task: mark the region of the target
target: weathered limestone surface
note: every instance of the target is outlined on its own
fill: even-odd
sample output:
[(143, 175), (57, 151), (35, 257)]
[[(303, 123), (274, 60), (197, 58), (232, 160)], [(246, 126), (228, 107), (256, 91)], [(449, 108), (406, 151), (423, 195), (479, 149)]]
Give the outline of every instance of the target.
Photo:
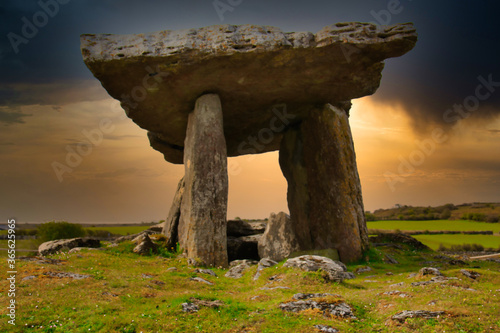
[(321, 109), (312, 110), (303, 122), (286, 132), (281, 145), (279, 161), (284, 175), (288, 182), (288, 192), (287, 196), (291, 219), (295, 229), (300, 250), (337, 248), (341, 261), (348, 262), (360, 259), (363, 251), (369, 246), (360, 184), (357, 168), (354, 148), (346, 111), (327, 104)]
[(167, 248), (175, 248), (178, 241), (178, 229), (181, 213), (181, 205), (185, 187), (185, 182), (183, 177), (179, 182), (173, 199), (169, 213), (166, 220), (163, 224), (163, 228), (162, 232), (167, 238)]
[(278, 262), (289, 256), (293, 252), (299, 250), (299, 245), (296, 234), (296, 225), (285, 212), (281, 212), (277, 214), (272, 213), (269, 218), (267, 226), (265, 231), (258, 243), (258, 251), (260, 258), (269, 258)]
[[(313, 105), (334, 104), (372, 94), (379, 86), (384, 59), (401, 56), (413, 48), (418, 37), (411, 23), (383, 27), (372, 24), (354, 22), (331, 24), (315, 34), (308, 32), (286, 33), (275, 27), (248, 25), (217, 25), (203, 28), (132, 35), (89, 34), (81, 36), (81, 49), (85, 63), (111, 96), (119, 100), (129, 117), (147, 131), (152, 147), (162, 152), (166, 161), (182, 164), (188, 117), (198, 97), (208, 92), (217, 93), (222, 100), (224, 116), (224, 131), (227, 143), (228, 157), (278, 150), (286, 121), (298, 122), (307, 115)], [(272, 129), (275, 135), (269, 139), (258, 138), (262, 129)], [(278, 115), (273, 111), (280, 102), (286, 104), (286, 112)]]
[(178, 227), (179, 245), (186, 251), (189, 258), (196, 263), (207, 266), (217, 266), (227, 267), (228, 263), (227, 250), (227, 238), (226, 221), (228, 186), (226, 144), (223, 131), (223, 121), (220, 100), (218, 96), (214, 94), (202, 95), (197, 101), (194, 110), (189, 116), (185, 145), (184, 159), (185, 173), (185, 188), (181, 204), (181, 214)]

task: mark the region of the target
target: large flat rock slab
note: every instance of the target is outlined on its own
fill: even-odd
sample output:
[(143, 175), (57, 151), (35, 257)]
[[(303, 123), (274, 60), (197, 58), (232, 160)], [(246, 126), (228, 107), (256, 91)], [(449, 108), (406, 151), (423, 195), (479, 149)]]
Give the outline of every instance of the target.
[(313, 106), (329, 103), (334, 105), (374, 93), (379, 85), (384, 59), (403, 55), (413, 48), (418, 37), (411, 23), (385, 27), (355, 22), (330, 25), (315, 34), (308, 32), (286, 33), (275, 27), (248, 25), (218, 25), (203, 28), (132, 35), (81, 35), (81, 49), (85, 63), (112, 97), (119, 100), (130, 118), (147, 131), (152, 147), (163, 153), (167, 161), (182, 164), (188, 116), (193, 111), (196, 99), (205, 93), (217, 93), (221, 98), (228, 157), (278, 150), (285, 126), (303, 119)]

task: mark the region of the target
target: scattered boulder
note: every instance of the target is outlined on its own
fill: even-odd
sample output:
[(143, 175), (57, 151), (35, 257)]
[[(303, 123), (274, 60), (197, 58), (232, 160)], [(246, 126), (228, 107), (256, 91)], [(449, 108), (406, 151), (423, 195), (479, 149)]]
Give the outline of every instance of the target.
[(217, 309), (224, 305), (224, 302), (223, 302), (219, 300), (205, 300), (192, 297), (188, 300), (192, 303), (198, 306), (199, 307), (208, 307), (213, 309)]
[(131, 241), (138, 238), (140, 236), (145, 234), (150, 235), (156, 233), (153, 231), (149, 230), (145, 230), (139, 233), (123, 236), (119, 237), (114, 240), (114, 243), (120, 243), (126, 241)]
[(193, 277), (195, 278), (190, 278), (191, 282), (192, 281), (198, 282), (210, 285), (214, 285), (215, 284), (211, 282), (199, 277)]
[(67, 251), (77, 247), (96, 248), (100, 247), (100, 240), (92, 238), (75, 238), (71, 239), (64, 239), (45, 242), (39, 246), (38, 251), (42, 256), (53, 254), (59, 251)]
[(403, 298), (407, 298), (414, 297), (410, 295), (405, 293), (398, 290), (393, 290), (395, 291), (388, 291), (381, 294), (383, 295), (394, 296), (392, 295), (398, 296)]
[(228, 237), (238, 237), (255, 235), (264, 233), (266, 228), (267, 223), (262, 221), (257, 221), (253, 222), (245, 221), (240, 219), (238, 220), (227, 220), (227, 233)]
[(275, 261), (280, 261), (289, 256), (293, 252), (299, 250), (299, 245), (297, 240), (295, 227), (287, 213), (281, 212), (277, 214), (272, 213), (269, 218), (267, 226), (265, 231), (258, 243), (258, 253), (261, 258), (269, 258)]
[(216, 277), (217, 276), (215, 272), (214, 272), (210, 269), (204, 269), (198, 268), (194, 270), (194, 273), (199, 273), (209, 275)]
[(474, 280), (481, 276), (481, 274), (475, 271), (462, 269), (459, 271), (465, 276), (469, 278)]
[(324, 325), (315, 325), (314, 328), (315, 328), (321, 332), (330, 333), (337, 333), (340, 332), (336, 329), (330, 326)]
[(83, 279), (89, 278), (92, 276), (90, 275), (81, 274), (66, 272), (54, 272), (48, 271), (50, 272), (44, 272), (43, 275), (44, 275), (56, 278), (70, 278), (78, 280)]
[(334, 261), (328, 258), (319, 256), (307, 255), (289, 259), (285, 262), (284, 267), (296, 267), (301, 269), (305, 271), (316, 271), (321, 270), (325, 272), (325, 280), (332, 281), (341, 282), (345, 279), (350, 279), (354, 278), (354, 274), (347, 271), (346, 267), (343, 263), (338, 261)]
[(292, 298), (296, 300), (304, 300), (314, 298), (322, 298), (330, 296), (339, 298), (342, 296), (328, 293), (296, 293), (298, 294), (294, 294)]
[(279, 263), (269, 258), (264, 258), (259, 261), (257, 271), (253, 278), (253, 280), (257, 280), (260, 276), (262, 270), (266, 268), (274, 266), (278, 264)]
[(429, 275), (440, 276), (444, 275), (439, 271), (439, 269), (432, 267), (424, 267), (419, 270), (419, 275), (424, 276)]
[(71, 254), (75, 253), (80, 252), (83, 250), (102, 250), (102, 248), (98, 248), (82, 247), (76, 247), (74, 248), (73, 248), (67, 253)]
[(412, 311), (406, 310), (396, 314), (391, 317), (392, 319), (403, 323), (409, 318), (422, 318), (427, 319), (436, 318), (447, 315), (448, 314), (444, 311), (434, 311), (420, 310)]
[(239, 259), (252, 259), (257, 260), (259, 259), (258, 246), (259, 239), (261, 238), (261, 235), (249, 235), (251, 236), (231, 237), (227, 237), (227, 244), (228, 260), (233, 261)]
[(391, 264), (399, 264), (399, 263), (396, 259), (391, 256), (387, 254), (385, 254), (384, 257), (383, 261), (386, 263)]
[(157, 251), (158, 246), (152, 242), (148, 235), (147, 234), (143, 236), (142, 240), (133, 250), (134, 253), (141, 255), (149, 255), (152, 251), (153, 253)]
[(199, 311), (199, 307), (196, 304), (192, 303), (182, 303), (181, 306), (182, 306), (182, 310), (183, 312), (192, 313), (197, 312)]
[(358, 274), (369, 272), (373, 271), (371, 267), (367, 266), (363, 267), (360, 267), (355, 270), (355, 273)]
[(337, 299), (329, 300), (324, 298), (318, 299), (310, 298), (305, 300), (301, 300), (282, 303), (279, 306), (281, 310), (291, 312), (298, 312), (310, 309), (312, 310), (316, 309), (321, 311), (324, 316), (329, 316), (352, 319), (357, 319), (354, 315), (351, 307), (346, 303)]
[(370, 237), (370, 242), (380, 245), (387, 243), (392, 244), (402, 244), (407, 246), (412, 249), (419, 250), (429, 250), (431, 249), (416, 239), (406, 234), (398, 233), (383, 233), (385, 234), (380, 234), (375, 237)]
[(239, 261), (234, 261), (230, 264), (234, 264), (233, 265), (228, 271), (225, 275), (225, 277), (237, 279), (241, 278), (246, 270), (256, 263), (258, 263), (256, 261), (246, 260), (237, 260)]

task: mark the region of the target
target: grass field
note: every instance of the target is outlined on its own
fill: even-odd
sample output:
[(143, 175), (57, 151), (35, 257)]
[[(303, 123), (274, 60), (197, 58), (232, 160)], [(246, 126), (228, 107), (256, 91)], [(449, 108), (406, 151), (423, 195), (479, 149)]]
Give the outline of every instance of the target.
[[(117, 247), (99, 251), (84, 251), (72, 254), (57, 254), (51, 258), (63, 260), (59, 263), (17, 261), (16, 326), (7, 325), (7, 306), (0, 306), (0, 332), (171, 332), (291, 332), (295, 333), (315, 332), (314, 325), (321, 324), (336, 328), (342, 332), (499, 332), (500, 276), (498, 262), (477, 262), (462, 267), (450, 264), (445, 260), (439, 264), (444, 275), (459, 279), (423, 286), (412, 286), (410, 283), (430, 280), (429, 276), (408, 278), (409, 274), (417, 272), (425, 261), (436, 260), (436, 253), (388, 248), (377, 248), (370, 251), (368, 262), (348, 265), (349, 272), (368, 264), (373, 270), (341, 283), (325, 282), (321, 272), (306, 272), (293, 268), (283, 267), (283, 263), (264, 270), (258, 280), (252, 280), (257, 266), (251, 267), (241, 279), (231, 279), (224, 276), (227, 270), (213, 269), (217, 277), (195, 272), (185, 258), (143, 257), (130, 253), (132, 243), (124, 242)], [(331, 293), (333, 302), (344, 301), (351, 306), (357, 319), (347, 320), (335, 317), (324, 317), (320, 311), (308, 310), (297, 313), (283, 312), (279, 307), (279, 303), (290, 301), (295, 293)], [(405, 324), (391, 320), (391, 316), (403, 310), (445, 310), (447, 314), (434, 319), (408, 319)], [(203, 300), (218, 300), (222, 302), (219, 308), (202, 307), (197, 313), (183, 313), (181, 303), (189, 302), (192, 297)], [(79, 280), (50, 276), (54, 271), (87, 274), (92, 277)], [(6, 302), (8, 285), (5, 270), (0, 275), (0, 298)], [(482, 275), (476, 280), (465, 278), (460, 272), (461, 268), (472, 269)], [(410, 298), (381, 294), (396, 289), (390, 285), (398, 284), (397, 289), (407, 294)], [(401, 262), (396, 265), (386, 264), (381, 260), (386, 252)], [(197, 276), (209, 281), (212, 285), (189, 280)]]
[(412, 236), (431, 248), (435, 250), (438, 249), (440, 244), (442, 244), (449, 249), (451, 245), (476, 244), (479, 244), (486, 248), (500, 249), (500, 236), (494, 235), (445, 235), (414, 235)]
[(419, 221), (381, 221), (367, 222), (368, 229), (401, 230), (437, 230), (460, 231), (492, 231), (495, 233), (500, 233), (500, 223), (490, 223), (459, 220), (441, 220)]

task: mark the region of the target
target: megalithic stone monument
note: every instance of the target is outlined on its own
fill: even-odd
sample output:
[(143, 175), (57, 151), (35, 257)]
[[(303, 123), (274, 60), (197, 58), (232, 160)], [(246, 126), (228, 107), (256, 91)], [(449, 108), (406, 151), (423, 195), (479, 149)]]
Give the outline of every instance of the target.
[(417, 40), (417, 34), (411, 23), (383, 27), (368, 23), (334, 23), (315, 34), (308, 32), (286, 33), (275, 27), (248, 25), (218, 25), (203, 28), (132, 35), (81, 35), (81, 49), (85, 63), (113, 98), (118, 99), (129, 117), (142, 128), (147, 129), (151, 146), (162, 153), (168, 162), (185, 165), (186, 174), (179, 187), (164, 230), (172, 244), (177, 240), (191, 260), (203, 265), (227, 266), (225, 219), (227, 204), (226, 157), (280, 150), (280, 165), (288, 182), (288, 201), (292, 223), (299, 250), (337, 249), (341, 260), (346, 262), (359, 259), (368, 245), (361, 190), (348, 119), (350, 100), (375, 93), (380, 83), (384, 59), (401, 56), (413, 48)]

